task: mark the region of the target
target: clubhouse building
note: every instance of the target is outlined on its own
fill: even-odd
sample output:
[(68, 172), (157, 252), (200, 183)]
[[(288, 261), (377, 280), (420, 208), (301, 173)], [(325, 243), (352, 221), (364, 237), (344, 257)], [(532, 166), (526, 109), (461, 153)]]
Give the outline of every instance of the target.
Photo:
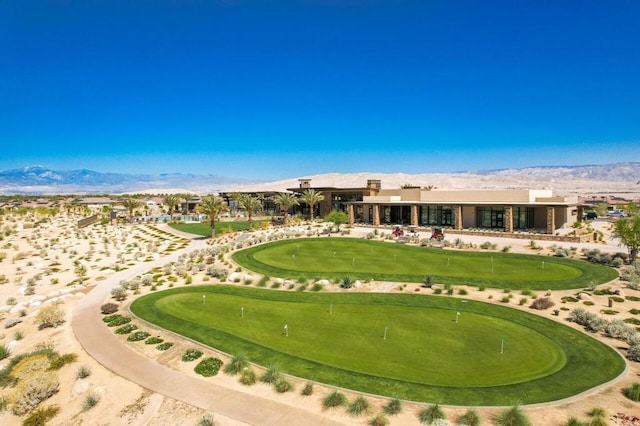
[[(317, 206), (317, 214), (321, 217), (333, 210), (348, 212), (349, 224), (378, 226), (391, 225), (401, 225), (419, 228), (424, 227), (441, 227), (456, 231), (492, 231), (509, 234), (520, 233), (533, 233), (554, 235), (558, 229), (570, 226), (582, 218), (582, 208), (577, 197), (555, 196), (551, 190), (515, 189), (481, 190), (445, 190), (407, 186), (397, 189), (382, 189), (380, 180), (368, 180), (365, 188), (312, 188), (323, 193), (326, 199)], [(289, 188), (291, 192), (300, 193), (311, 186), (309, 179), (300, 179), (300, 188)]]

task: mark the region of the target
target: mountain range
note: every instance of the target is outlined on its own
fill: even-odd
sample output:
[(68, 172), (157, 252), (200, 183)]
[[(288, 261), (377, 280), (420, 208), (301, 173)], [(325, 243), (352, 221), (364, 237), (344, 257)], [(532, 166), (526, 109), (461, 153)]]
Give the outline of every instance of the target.
[(42, 166), (32, 166), (0, 172), (0, 194), (5, 195), (21, 194), (26, 195), (81, 194), (158, 193), (188, 192), (202, 194), (215, 193), (221, 191), (282, 191), (299, 185), (298, 178), (311, 179), (311, 187), (363, 187), (369, 179), (380, 179), (383, 188), (397, 188), (402, 185), (428, 186), (443, 189), (489, 189), (510, 188), (553, 189), (560, 195), (624, 195), (628, 197), (638, 197), (640, 193), (640, 161), (599, 165), (530, 167), (517, 169), (482, 170), (446, 173), (425, 173), (419, 174), (366, 172), (352, 173), (328, 173), (268, 182), (254, 182), (240, 178), (212, 175), (203, 175), (179, 173), (151, 174), (139, 174), (107, 173), (88, 170), (55, 171)]

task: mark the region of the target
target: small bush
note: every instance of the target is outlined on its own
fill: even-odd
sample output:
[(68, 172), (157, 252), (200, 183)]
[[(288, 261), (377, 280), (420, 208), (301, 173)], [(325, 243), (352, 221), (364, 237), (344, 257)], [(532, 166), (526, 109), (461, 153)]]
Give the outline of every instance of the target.
[(59, 388), (59, 383), (55, 373), (42, 371), (37, 374), (30, 375), (19, 380), (14, 390), (12, 399), (13, 401), (11, 408), (12, 413), (17, 416), (22, 416), (33, 410), (43, 401), (47, 399), (57, 392)]
[(94, 407), (98, 404), (100, 400), (100, 396), (94, 393), (93, 393), (89, 395), (88, 395), (83, 402), (82, 407), (82, 411), (87, 411)]
[(640, 382), (635, 382), (629, 387), (624, 388), (623, 390), (623, 394), (629, 399), (633, 401), (640, 402)]
[(163, 339), (160, 338), (156, 336), (152, 336), (148, 338), (147, 338), (144, 343), (148, 345), (153, 344), (158, 344), (163, 342)]
[(269, 366), (263, 375), (260, 380), (264, 383), (274, 384), (275, 383), (282, 378), (282, 375), (277, 366), (273, 365)]
[(76, 374), (76, 378), (79, 379), (83, 379), (90, 376), (91, 372), (91, 371), (90, 367), (85, 366), (81, 366), (77, 371)]
[[(105, 324), (109, 327), (116, 327), (127, 324), (131, 322), (131, 318), (116, 314), (112, 316), (104, 317), (103, 320), (108, 324)], [(104, 320), (108, 319), (111, 321), (106, 321)]]
[(174, 344), (170, 342), (163, 342), (156, 346), (156, 349), (160, 351), (164, 351), (172, 347)]
[(306, 383), (306, 384), (302, 390), (301, 393), (301, 395), (305, 396), (309, 396), (313, 394), (313, 384), (311, 383)]
[(495, 425), (500, 426), (533, 426), (531, 422), (527, 416), (522, 411), (518, 406), (515, 406), (510, 408), (506, 409), (495, 415), (494, 420)]
[(211, 377), (217, 375), (218, 372), (223, 363), (220, 359), (213, 357), (207, 357), (198, 363), (194, 369), (195, 372), (205, 377)]
[(51, 305), (43, 307), (39, 310), (36, 316), (36, 320), (38, 324), (39, 329), (51, 327), (56, 327), (61, 324), (65, 322), (65, 313), (63, 309), (59, 306), (55, 305)]
[(203, 355), (202, 351), (201, 351), (197, 349), (187, 349), (182, 356), (182, 361), (185, 362), (190, 362), (198, 359)]
[(386, 426), (389, 424), (389, 420), (382, 414), (377, 414), (379, 415), (374, 416), (368, 423), (369, 426)]
[(229, 363), (227, 363), (224, 369), (224, 373), (230, 375), (235, 375), (245, 371), (243, 370), (250, 366), (247, 358), (245, 354), (241, 354), (234, 355)]
[(150, 332), (142, 331), (139, 330), (132, 333), (127, 337), (127, 341), (134, 342), (141, 341), (146, 339), (150, 336)]
[(4, 326), (5, 329), (14, 327), (16, 325), (22, 322), (23, 321), (19, 318), (10, 318), (6, 320)]
[(199, 419), (198, 426), (213, 426), (215, 425), (214, 420), (214, 415), (210, 413), (206, 413), (200, 420)]
[(56, 405), (51, 405), (51, 406), (39, 408), (32, 411), (22, 422), (22, 426), (42, 426), (47, 424), (47, 422), (54, 418), (60, 411), (60, 407)]
[(534, 300), (530, 306), (531, 309), (541, 310), (545, 310), (550, 308), (554, 306), (555, 304), (550, 298), (546, 297), (542, 297)]
[(368, 400), (362, 396), (358, 396), (357, 398), (350, 403), (347, 408), (347, 413), (354, 416), (358, 416), (366, 414), (370, 411), (370, 404)]
[(437, 403), (428, 407), (420, 411), (418, 415), (420, 422), (424, 424), (431, 424), (439, 419), (445, 419), (445, 415)]
[(255, 373), (251, 367), (246, 367), (242, 369), (239, 381), (244, 385), (248, 385), (246, 386), (252, 385), (256, 383), (257, 378)]
[(456, 424), (460, 425), (471, 426), (480, 426), (480, 418), (477, 412), (472, 409), (468, 409), (463, 415), (459, 416), (456, 420)]
[(61, 369), (65, 365), (77, 361), (78, 356), (74, 353), (69, 353), (61, 355), (55, 356), (50, 359), (50, 365), (49, 370), (57, 370)]
[(127, 324), (123, 326), (119, 328), (118, 327), (115, 331), (114, 330), (115, 334), (125, 335), (123, 334), (128, 334), (137, 329), (137, 326), (133, 324)]
[(395, 398), (391, 400), (383, 407), (383, 411), (385, 414), (392, 415), (396, 415), (400, 413), (402, 409), (402, 403), (399, 398)]
[(106, 315), (111, 314), (112, 314), (118, 311), (119, 305), (115, 303), (109, 303), (103, 304), (101, 307), (101, 313)]
[(282, 377), (276, 381), (274, 385), (274, 389), (279, 393), (285, 393), (291, 391), (293, 388), (292, 384), (284, 378)]
[(331, 408), (343, 406), (347, 404), (347, 399), (345, 395), (339, 391), (335, 390), (324, 397), (322, 402), (323, 408)]
[(2, 360), (9, 357), (10, 353), (10, 349), (3, 345), (0, 345), (0, 360)]
[(341, 282), (340, 287), (346, 289), (348, 289), (352, 287), (354, 283), (354, 280), (349, 276), (344, 276)]

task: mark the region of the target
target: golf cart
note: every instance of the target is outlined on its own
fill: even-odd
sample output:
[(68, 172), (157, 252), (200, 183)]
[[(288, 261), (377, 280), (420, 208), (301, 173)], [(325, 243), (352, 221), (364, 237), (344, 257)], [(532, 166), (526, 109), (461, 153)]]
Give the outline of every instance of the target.
[(444, 234), (442, 228), (438, 227), (433, 227), (432, 235), (431, 235), (430, 239), (438, 241), (442, 241), (444, 238)]

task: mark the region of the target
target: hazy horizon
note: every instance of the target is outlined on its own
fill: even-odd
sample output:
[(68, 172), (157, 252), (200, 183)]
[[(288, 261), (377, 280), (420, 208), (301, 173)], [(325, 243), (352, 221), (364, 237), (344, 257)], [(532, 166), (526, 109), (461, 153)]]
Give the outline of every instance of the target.
[(640, 160), (640, 28), (637, 24), (640, 2), (624, 1), (608, 3), (592, 0), (576, 3), (491, 1), (429, 2), (413, 0), (332, 1), (236, 2), (219, 1), (79, 2), (56, 0), (48, 2), (0, 2), (0, 109), (1, 171), (37, 164), (55, 170), (87, 169), (106, 173), (155, 174), (176, 172), (240, 177), (261, 181), (338, 172), (435, 173), (615, 163)]

